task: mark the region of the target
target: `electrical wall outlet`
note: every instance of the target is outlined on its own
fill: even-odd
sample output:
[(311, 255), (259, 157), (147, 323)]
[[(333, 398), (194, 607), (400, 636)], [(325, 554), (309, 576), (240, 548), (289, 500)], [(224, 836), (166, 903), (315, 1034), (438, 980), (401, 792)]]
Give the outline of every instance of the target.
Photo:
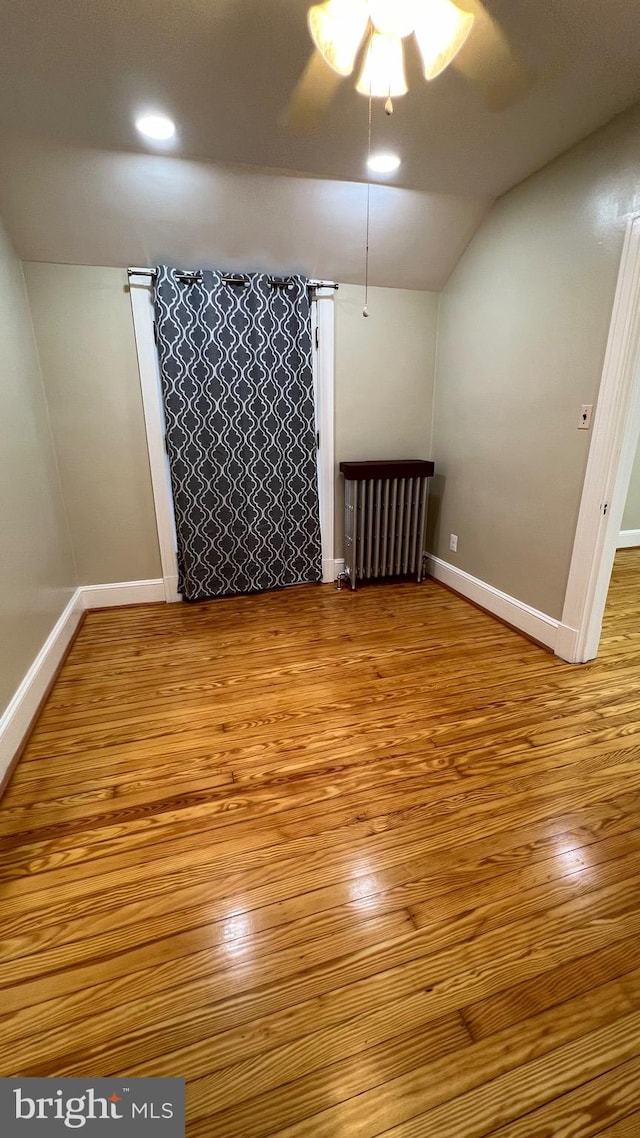
[(449, 549), (454, 552), (457, 552), (458, 536), (454, 534), (450, 534)]
[(593, 411), (593, 405), (581, 405), (580, 415), (577, 429), (590, 430)]

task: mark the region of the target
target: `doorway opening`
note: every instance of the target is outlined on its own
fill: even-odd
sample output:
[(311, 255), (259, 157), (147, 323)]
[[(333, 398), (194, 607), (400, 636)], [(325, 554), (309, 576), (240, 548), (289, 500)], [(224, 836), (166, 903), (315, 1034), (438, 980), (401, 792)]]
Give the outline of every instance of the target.
[[(153, 291), (149, 270), (129, 270), (129, 286), (142, 395), (149, 460), (166, 602), (176, 602), (182, 599), (178, 589), (178, 569), (176, 527), (168, 457), (165, 445), (165, 423), (158, 353), (155, 341)], [(318, 482), (323, 582), (333, 581), (336, 575), (334, 545), (334, 307), (335, 285), (327, 283), (314, 289), (311, 307), (312, 359), (318, 450)]]

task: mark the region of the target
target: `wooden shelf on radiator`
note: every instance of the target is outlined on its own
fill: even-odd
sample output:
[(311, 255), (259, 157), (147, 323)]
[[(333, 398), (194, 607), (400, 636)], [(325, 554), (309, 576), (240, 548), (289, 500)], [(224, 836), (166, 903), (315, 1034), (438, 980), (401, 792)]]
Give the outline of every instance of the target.
[(433, 477), (435, 467), (433, 461), (419, 460), (383, 460), (349, 461), (341, 462), (339, 468), (345, 479), (356, 480)]

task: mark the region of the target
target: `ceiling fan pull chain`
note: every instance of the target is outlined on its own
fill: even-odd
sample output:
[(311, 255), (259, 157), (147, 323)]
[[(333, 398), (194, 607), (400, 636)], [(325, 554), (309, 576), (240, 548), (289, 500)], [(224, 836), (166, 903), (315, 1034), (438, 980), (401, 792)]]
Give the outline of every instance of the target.
[(384, 110), (387, 116), (391, 116), (394, 110), (393, 105), (391, 94), (391, 81), (389, 80), (388, 96), (385, 102)]
[[(366, 212), (366, 238), (365, 261), (365, 290), (363, 314), (366, 319), (369, 315), (368, 304), (369, 253), (370, 215), (370, 193), (371, 185), (370, 178), (368, 178), (367, 185)], [(367, 169), (369, 169), (369, 160), (371, 156), (372, 112), (372, 94), (370, 89), (369, 95), (368, 110), (368, 138), (367, 161)]]

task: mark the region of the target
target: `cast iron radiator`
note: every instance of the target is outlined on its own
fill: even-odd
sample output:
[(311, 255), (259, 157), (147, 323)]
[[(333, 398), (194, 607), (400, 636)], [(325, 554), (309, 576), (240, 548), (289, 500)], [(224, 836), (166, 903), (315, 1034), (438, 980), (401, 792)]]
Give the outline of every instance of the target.
[(338, 579), (338, 586), (346, 579), (355, 590), (357, 582), (366, 579), (413, 575), (420, 581), (423, 575), (424, 536), (427, 512), (428, 480), (434, 473), (434, 465), (431, 461), (413, 460), (342, 462), (339, 468), (345, 479), (345, 569)]

